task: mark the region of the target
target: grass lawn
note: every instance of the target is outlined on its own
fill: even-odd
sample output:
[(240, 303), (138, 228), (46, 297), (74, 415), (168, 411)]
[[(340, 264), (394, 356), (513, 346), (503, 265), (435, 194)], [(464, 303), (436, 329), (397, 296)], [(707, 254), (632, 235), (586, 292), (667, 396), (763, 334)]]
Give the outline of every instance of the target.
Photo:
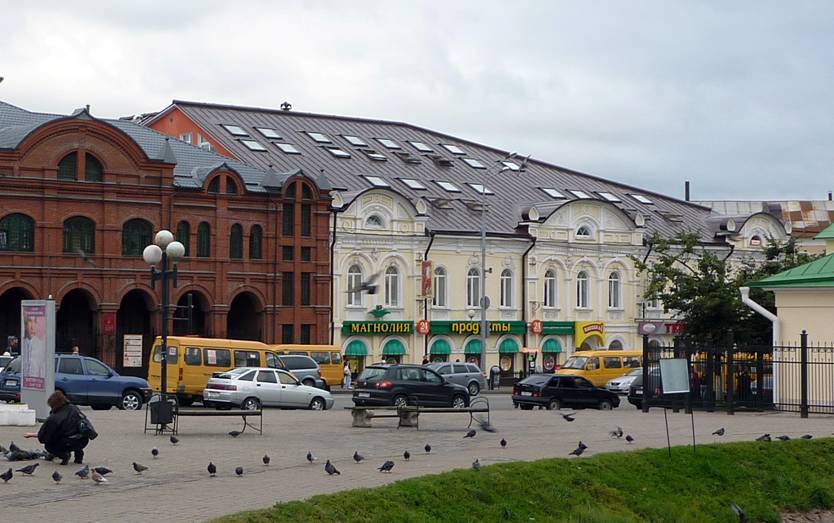
[(484, 466), (481, 471), (463, 470), (405, 480), (374, 489), (360, 489), (313, 497), (308, 500), (278, 504), (269, 509), (232, 515), (217, 521), (224, 522), (407, 522), (564, 521), (604, 523), (655, 521), (693, 522), (738, 522), (730, 507), (731, 500), (743, 508), (749, 521), (779, 522), (779, 512), (787, 510), (801, 512), (834, 506), (834, 438), (821, 440), (762, 443), (737, 443), (699, 446), (696, 455), (687, 447), (673, 448), (673, 459), (669, 459), (666, 448), (604, 454), (580, 459), (555, 459)]

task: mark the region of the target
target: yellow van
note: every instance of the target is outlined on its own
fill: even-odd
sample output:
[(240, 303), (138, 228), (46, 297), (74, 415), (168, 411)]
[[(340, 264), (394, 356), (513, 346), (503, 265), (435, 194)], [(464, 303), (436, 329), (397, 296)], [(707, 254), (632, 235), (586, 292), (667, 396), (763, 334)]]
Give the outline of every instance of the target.
[(608, 350), (598, 350), (596, 351), (576, 351), (556, 373), (558, 375), (574, 375), (583, 377), (592, 382), (595, 386), (604, 387), (608, 380), (622, 376), (631, 370), (642, 366), (642, 351)]
[[(283, 367), (274, 350), (264, 343), (255, 341), (169, 336), (167, 340), (168, 348), (167, 371), (167, 393), (177, 395), (180, 404), (188, 405), (196, 401), (202, 401), (203, 391), (213, 373), (226, 371), (236, 367), (266, 367), (279, 368)], [(157, 337), (154, 343), (148, 373), (148, 382), (155, 391), (161, 391), (161, 338)]]
[(329, 386), (338, 387), (342, 382), (344, 375), (344, 363), (339, 346), (332, 345), (283, 344), (278, 345), (270, 345), (270, 349), (274, 350), (279, 355), (285, 354), (290, 355), (305, 355), (310, 357), (319, 365), (322, 377)]

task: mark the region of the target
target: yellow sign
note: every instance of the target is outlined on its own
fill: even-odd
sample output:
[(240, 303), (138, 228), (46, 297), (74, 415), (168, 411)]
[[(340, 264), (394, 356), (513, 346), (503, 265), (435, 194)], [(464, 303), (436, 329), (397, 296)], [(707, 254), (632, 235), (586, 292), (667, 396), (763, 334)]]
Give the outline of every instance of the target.
[[(604, 323), (599, 321), (592, 321), (590, 322), (576, 322), (574, 331), (575, 341), (575, 345), (578, 349), (603, 347), (605, 346), (604, 329)], [(582, 344), (586, 345), (584, 348)]]

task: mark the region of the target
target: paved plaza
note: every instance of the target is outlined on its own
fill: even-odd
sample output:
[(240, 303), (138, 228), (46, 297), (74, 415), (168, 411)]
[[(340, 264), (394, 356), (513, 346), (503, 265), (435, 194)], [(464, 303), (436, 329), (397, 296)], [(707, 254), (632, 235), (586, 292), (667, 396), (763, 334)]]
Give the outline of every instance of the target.
[[(98, 485), (72, 475), (80, 466), (43, 462), (32, 478), (18, 474), (7, 484), (0, 484), (0, 511), (20, 523), (51, 521), (199, 521), (247, 509), (265, 508), (277, 502), (359, 487), (372, 487), (406, 478), (468, 467), (476, 457), (485, 465), (503, 462), (567, 456), (580, 439), (589, 446), (586, 455), (636, 448), (666, 446), (663, 410), (643, 414), (627, 404), (613, 411), (579, 410), (572, 424), (545, 410), (522, 411), (509, 408), (509, 397), (495, 394), (489, 399), (497, 407), (491, 418), (497, 433), (479, 431), (475, 439), (463, 439), (468, 419), (467, 415), (449, 414), (421, 417), (419, 429), (396, 429), (396, 419), (374, 420), (374, 429), (351, 428), (350, 413), (340, 408), (325, 412), (265, 410), (263, 436), (247, 433), (235, 439), (226, 434), (241, 427), (235, 418), (183, 418), (180, 422), (180, 443), (173, 447), (167, 438), (143, 434), (144, 412), (88, 412), (101, 436), (88, 447), (87, 462), (113, 469), (108, 483)], [(698, 443), (713, 443), (712, 430), (726, 426), (724, 441), (751, 440), (764, 432), (774, 434), (829, 436), (834, 430), (834, 417), (814, 417), (805, 420), (788, 413), (695, 413)], [(672, 445), (684, 445), (691, 440), (690, 417), (669, 412)], [(6, 446), (11, 439), (26, 449), (34, 443), (21, 437), (29, 428), (0, 427), (0, 441)], [(618, 424), (636, 440), (632, 446), (608, 436)], [(378, 473), (375, 468), (389, 458), (397, 463), (391, 475)], [(324, 461), (329, 458), (342, 473), (331, 478), (323, 470)], [(205, 468), (210, 459), (218, 466), (218, 477), (209, 478)], [(143, 475), (135, 475), (130, 464), (135, 461), (150, 467)], [(49, 477), (57, 469), (65, 476), (61, 484), (55, 485)], [(354, 449), (368, 459), (360, 465), (352, 462)], [(320, 459), (311, 466), (304, 458), (309, 449)], [(260, 460), (267, 452), (273, 461), (267, 468)], [(161, 450), (159, 458), (154, 460), (149, 451), (155, 446)], [(407, 449), (413, 454), (410, 462), (403, 461), (402, 452)], [(243, 478), (234, 475), (236, 465), (245, 468)], [(503, 451), (498, 443), (503, 436), (510, 444)], [(427, 442), (434, 448), (429, 456), (422, 449)], [(348, 398), (340, 397), (337, 406), (348, 404)], [(17, 469), (26, 463), (11, 463)]]

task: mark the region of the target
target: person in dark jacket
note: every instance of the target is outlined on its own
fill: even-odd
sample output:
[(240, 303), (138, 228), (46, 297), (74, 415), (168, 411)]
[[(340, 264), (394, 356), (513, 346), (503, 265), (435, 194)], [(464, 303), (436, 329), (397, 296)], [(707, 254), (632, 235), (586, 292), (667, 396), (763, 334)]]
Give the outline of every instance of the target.
[(56, 391), (48, 398), (47, 402), (52, 411), (37, 433), (25, 433), (26, 438), (37, 437), (51, 456), (59, 457), (63, 466), (69, 462), (71, 451), (75, 455), (75, 463), (79, 464), (83, 463), (84, 449), (89, 444), (89, 438), (79, 433), (79, 425), (84, 416), (74, 404), (73, 406), (61, 391)]

